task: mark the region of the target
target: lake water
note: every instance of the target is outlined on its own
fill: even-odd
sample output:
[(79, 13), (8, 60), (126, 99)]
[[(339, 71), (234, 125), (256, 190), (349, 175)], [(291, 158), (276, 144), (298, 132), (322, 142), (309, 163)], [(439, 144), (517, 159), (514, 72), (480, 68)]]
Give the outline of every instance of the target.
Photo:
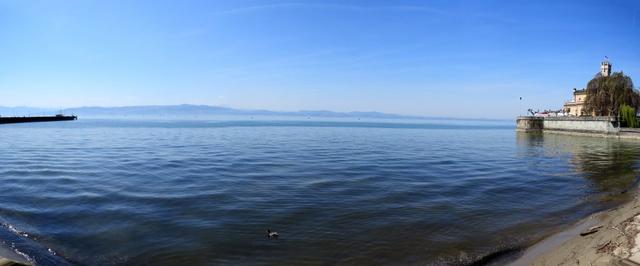
[[(41, 264), (145, 264), (176, 265), (199, 264), (422, 264), (461, 264), (470, 263), (501, 250), (526, 246), (546, 235), (593, 212), (619, 204), (629, 193), (622, 193), (636, 184), (639, 169), (640, 143), (612, 139), (515, 133), (513, 121), (492, 122), (472, 121), (317, 121), (313, 119), (224, 121), (218, 120), (81, 119), (73, 122), (0, 125), (0, 222), (1, 254)], [(279, 240), (270, 240), (265, 236), (267, 227), (279, 232)]]

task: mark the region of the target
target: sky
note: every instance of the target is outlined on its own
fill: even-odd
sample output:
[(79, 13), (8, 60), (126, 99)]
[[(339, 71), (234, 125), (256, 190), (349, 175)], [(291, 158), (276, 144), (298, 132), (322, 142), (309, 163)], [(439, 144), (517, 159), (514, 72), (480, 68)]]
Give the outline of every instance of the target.
[(559, 109), (570, 99), (573, 87), (582, 88), (599, 70), (600, 61), (608, 55), (615, 71), (623, 71), (640, 83), (640, 0), (512, 1), (447, 0), (439, 1), (347, 1), (269, 1), (178, 1), (150, 0), (58, 1), (0, 0), (0, 106), (55, 107), (200, 104), (247, 109), (360, 111), (373, 111), (412, 115), (479, 118), (513, 118), (529, 109)]

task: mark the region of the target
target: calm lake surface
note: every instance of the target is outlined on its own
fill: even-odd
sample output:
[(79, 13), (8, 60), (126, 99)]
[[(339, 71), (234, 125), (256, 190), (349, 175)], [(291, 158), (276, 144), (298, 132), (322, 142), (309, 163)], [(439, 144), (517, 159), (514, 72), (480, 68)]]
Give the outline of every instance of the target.
[[(466, 264), (500, 250), (528, 245), (544, 236), (593, 212), (619, 204), (629, 193), (621, 193), (637, 184), (640, 143), (612, 139), (515, 133), (513, 121), (493, 122), (471, 121), (318, 121), (302, 119), (307, 121), (283, 120), (276, 121), (164, 120), (134, 120), (82, 119), (74, 122), (0, 125), (0, 223), (1, 256), (11, 256), (41, 264), (158, 264), (163, 265), (210, 264)], [(267, 228), (280, 232), (280, 240), (270, 240), (264, 235)]]

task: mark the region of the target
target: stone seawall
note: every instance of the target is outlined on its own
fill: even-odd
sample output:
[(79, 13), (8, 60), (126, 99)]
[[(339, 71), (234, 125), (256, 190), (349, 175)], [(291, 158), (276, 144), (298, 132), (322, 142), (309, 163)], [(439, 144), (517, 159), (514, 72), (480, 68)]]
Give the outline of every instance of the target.
[(565, 131), (585, 133), (608, 134), (616, 134), (620, 131), (617, 125), (617, 119), (610, 117), (546, 117), (543, 122), (543, 130), (548, 131)]
[(542, 117), (522, 116), (517, 118), (517, 130), (525, 132), (536, 132), (555, 133), (577, 135), (594, 136), (615, 137), (619, 138), (640, 139), (640, 129), (619, 128), (618, 122), (615, 117)]
[(522, 116), (517, 118), (517, 123), (516, 130), (518, 131), (531, 132), (542, 131), (543, 129), (543, 125), (544, 119), (543, 117), (523, 116)]

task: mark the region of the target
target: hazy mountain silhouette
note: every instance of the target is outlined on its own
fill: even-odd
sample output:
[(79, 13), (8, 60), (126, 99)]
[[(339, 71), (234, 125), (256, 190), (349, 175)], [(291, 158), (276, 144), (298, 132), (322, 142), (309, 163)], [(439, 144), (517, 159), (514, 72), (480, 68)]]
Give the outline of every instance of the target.
[[(395, 119), (461, 119), (468, 120), (463, 118), (429, 117), (406, 115), (391, 114), (379, 112), (338, 112), (323, 110), (280, 111), (262, 110), (253, 110), (239, 109), (216, 106), (183, 104), (181, 105), (152, 105), (134, 106), (106, 107), (92, 106), (61, 109), (49, 108), (25, 107), (6, 107), (0, 106), (0, 115), (5, 116), (22, 116), (51, 115), (61, 113), (69, 115), (77, 115), (81, 117), (102, 116), (203, 116), (207, 115), (270, 116), (311, 117), (340, 118), (372, 118)], [(470, 119), (473, 120), (494, 120), (492, 119)]]
[(285, 111), (255, 110), (248, 110), (206, 105), (194, 105), (185, 104), (181, 105), (161, 105), (139, 106), (107, 107), (88, 107), (68, 108), (61, 111), (66, 114), (74, 114), (80, 116), (105, 116), (114, 115), (118, 116), (127, 115), (152, 115), (156, 116), (169, 115), (173, 116), (190, 115), (233, 115), (256, 116), (295, 116), (318, 117), (351, 117), (374, 118), (422, 118), (417, 116), (408, 116), (375, 112), (337, 112), (321, 110)]

